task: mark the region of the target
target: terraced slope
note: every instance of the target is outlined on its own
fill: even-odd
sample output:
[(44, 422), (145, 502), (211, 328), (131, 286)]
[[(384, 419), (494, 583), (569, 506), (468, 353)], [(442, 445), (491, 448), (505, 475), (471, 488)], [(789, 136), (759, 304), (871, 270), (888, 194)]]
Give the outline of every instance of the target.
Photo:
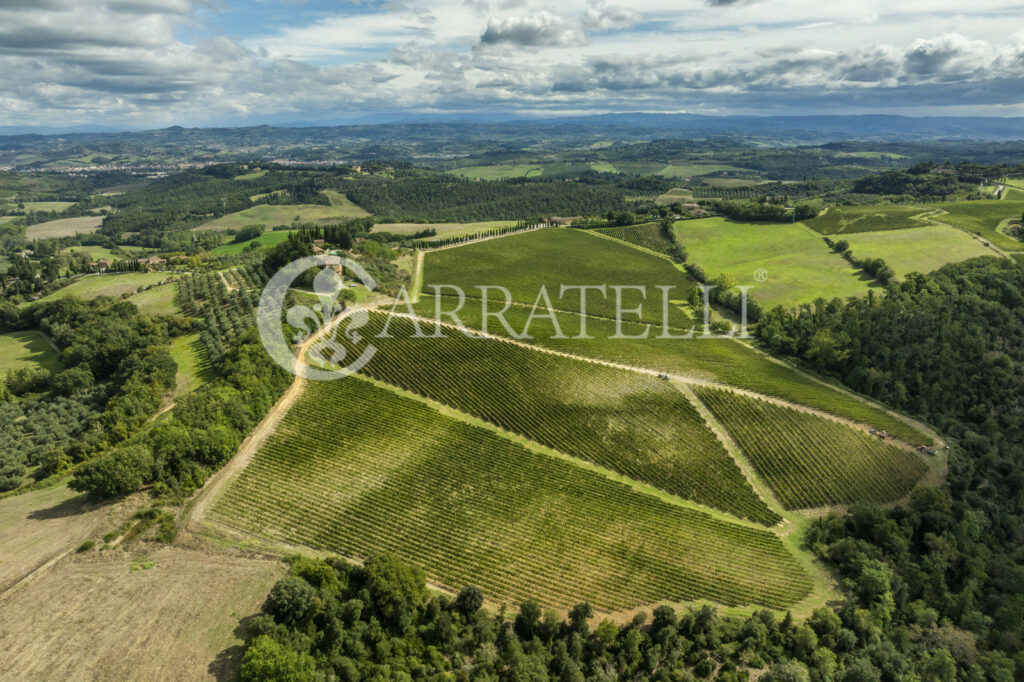
[(472, 583), (506, 604), (532, 598), (563, 609), (584, 600), (601, 609), (616, 610), (669, 601), (705, 599), (728, 605), (758, 605), (785, 609), (810, 593), (810, 579), (771, 531), (714, 519), (705, 513), (673, 505), (561, 458), (537, 453), (495, 432), (444, 415), (424, 403), (354, 377), (334, 382), (313, 382), (249, 465), (225, 490), (210, 513), (220, 523), (256, 535), (360, 558), (387, 550), (422, 568), (433, 583), (453, 591)]

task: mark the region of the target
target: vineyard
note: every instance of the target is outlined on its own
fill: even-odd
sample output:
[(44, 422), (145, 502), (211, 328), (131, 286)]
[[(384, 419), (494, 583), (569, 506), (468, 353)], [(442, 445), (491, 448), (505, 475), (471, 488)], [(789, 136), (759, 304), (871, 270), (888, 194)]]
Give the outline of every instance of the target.
[(258, 304), (260, 290), (267, 279), (260, 265), (241, 265), (228, 270), (203, 272), (181, 277), (178, 281), (178, 303), (185, 314), (202, 319), (205, 325), (200, 334), (200, 340), (210, 363), (216, 363), (223, 357), (235, 339), (255, 324), (255, 308)]
[[(360, 331), (379, 349), (362, 373), (438, 401), (554, 449), (594, 463), (679, 496), (770, 526), (780, 520), (756, 494), (728, 453), (686, 397), (675, 388), (648, 375), (553, 355), (493, 339), (472, 338), (449, 328), (446, 338), (409, 338), (415, 330), (411, 322), (403, 318), (390, 318), (386, 332), (393, 338), (378, 338), (387, 317), (375, 313)], [(356, 357), (361, 351), (339, 334), (335, 340), (347, 347), (346, 357)]]
[(219, 496), (210, 515), (223, 525), (270, 539), (327, 550), (349, 557), (363, 557), (387, 551), (423, 569), (434, 584), (455, 591), (468, 584), (477, 585), (499, 602), (512, 603), (532, 598), (562, 610), (584, 600), (601, 609), (618, 610), (667, 601), (706, 599), (727, 605), (758, 605), (784, 609), (808, 595), (812, 581), (771, 531), (715, 519), (702, 512), (670, 504), (566, 460), (533, 451), (493, 431), (443, 415), (425, 403), (355, 378), (332, 382), (312, 382), (251, 463)]
[(647, 223), (622, 227), (601, 228), (594, 231), (649, 250), (668, 255), (674, 244), (662, 234), (658, 223)]
[(915, 454), (834, 421), (728, 391), (697, 387), (694, 391), (727, 430), (761, 475), (768, 483), (786, 509), (807, 508), (860, 501), (887, 502), (905, 496), (926, 470), (926, 465)]
[[(552, 229), (534, 231), (425, 254), (423, 292), (431, 293), (431, 285), (452, 285), (460, 287), (470, 297), (480, 297), (479, 285), (500, 285), (508, 288), (514, 301), (532, 306), (537, 300), (541, 286), (545, 287), (554, 308), (571, 311), (580, 311), (580, 291), (570, 290), (560, 297), (562, 286), (607, 285), (607, 296), (596, 291), (588, 292), (586, 305), (588, 314), (610, 318), (616, 315), (616, 299), (612, 286), (647, 287), (646, 299), (636, 290), (622, 290), (622, 309), (627, 310), (643, 304), (643, 319), (660, 325), (662, 320), (661, 292), (655, 287), (660, 285), (677, 287), (670, 294), (671, 299), (685, 299), (695, 285), (691, 279), (665, 259), (576, 229)], [(669, 307), (669, 325), (676, 328), (689, 328), (691, 322), (687, 314), (675, 307)], [(491, 291), (491, 296), (496, 310), (501, 308), (500, 292)]]
[[(614, 322), (590, 317), (586, 322), (589, 339), (578, 339), (580, 323), (578, 314), (557, 314), (558, 330), (548, 319), (535, 319), (530, 325), (531, 342), (563, 352), (650, 369), (721, 382), (807, 406), (887, 431), (894, 436), (910, 444), (934, 444), (933, 439), (871, 403), (831, 388), (807, 377), (787, 366), (773, 361), (743, 344), (723, 339), (658, 339), (659, 329), (652, 328), (649, 339), (610, 338), (615, 334)], [(479, 302), (468, 300), (458, 314), (464, 324), (476, 330), (481, 327)], [(525, 328), (530, 309), (515, 307), (504, 313), (509, 324), (518, 332)], [(434, 318), (436, 303), (434, 297), (425, 295), (416, 306), (418, 314)], [(623, 335), (636, 335), (644, 330), (640, 324), (624, 323)], [(442, 299), (442, 310), (452, 310), (458, 305), (454, 300)], [(490, 324), (490, 332), (505, 334), (498, 324)], [(554, 338), (557, 330), (565, 338)]]

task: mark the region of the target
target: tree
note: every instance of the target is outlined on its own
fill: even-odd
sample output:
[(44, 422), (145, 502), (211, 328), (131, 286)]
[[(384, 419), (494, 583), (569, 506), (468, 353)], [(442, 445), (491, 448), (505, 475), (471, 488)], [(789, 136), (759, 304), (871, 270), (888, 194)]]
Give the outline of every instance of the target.
[(117, 449), (111, 452), (88, 461), (76, 471), (68, 485), (73, 490), (88, 493), (92, 498), (107, 499), (131, 493), (152, 479), (154, 461), (149, 448), (142, 445), (133, 445)]
[(467, 586), (460, 591), (455, 600), (453, 607), (464, 616), (469, 616), (476, 613), (483, 606), (484, 598), (483, 592), (477, 587), (473, 586)]
[(239, 679), (243, 682), (307, 682), (315, 678), (315, 661), (308, 653), (300, 652), (279, 643), (267, 635), (260, 635), (251, 642), (242, 660), (238, 674)]
[(308, 623), (322, 606), (316, 590), (309, 583), (297, 576), (289, 575), (275, 584), (267, 598), (265, 609), (280, 624), (294, 627)]
[(379, 614), (393, 623), (397, 623), (405, 617), (419, 609), (426, 599), (427, 594), (425, 573), (418, 568), (404, 564), (394, 554), (387, 553), (369, 559), (364, 566), (365, 585)]

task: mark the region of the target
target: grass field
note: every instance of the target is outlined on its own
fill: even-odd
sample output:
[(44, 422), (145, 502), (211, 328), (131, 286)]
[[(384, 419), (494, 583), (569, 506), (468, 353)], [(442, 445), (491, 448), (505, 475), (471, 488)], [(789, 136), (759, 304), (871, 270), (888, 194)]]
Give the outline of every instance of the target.
[(243, 181), (257, 179), (264, 176), (268, 172), (265, 170), (257, 170), (251, 172), (238, 175), (232, 178), (234, 180)]
[(101, 226), (103, 216), (82, 216), (84, 217), (66, 218), (31, 225), (26, 228), (26, 238), (31, 239), (41, 239), (72, 236), (80, 233), (85, 234), (94, 232)]
[[(724, 273), (733, 276), (739, 285), (753, 285), (750, 294), (765, 310), (779, 304), (788, 307), (810, 302), (820, 297), (828, 299), (866, 294), (871, 280), (862, 276), (844, 259), (830, 250), (817, 233), (800, 224), (751, 224), (732, 222), (720, 217), (676, 222), (676, 229), (679, 240), (688, 251), (689, 262), (699, 264), (712, 278)], [(756, 281), (754, 273), (762, 268), (768, 279), (762, 282)]]
[(760, 185), (761, 181), (756, 179), (742, 178), (729, 178), (713, 177), (703, 179), (703, 184), (711, 187), (722, 188), (731, 188), (750, 187)]
[(598, 162), (592, 162), (589, 164), (592, 170), (603, 173), (618, 173), (618, 169), (612, 163), (605, 161), (600, 161)]
[(153, 314), (172, 314), (177, 312), (175, 304), (176, 286), (172, 281), (168, 283), (134, 294), (128, 300), (135, 304), (142, 312)]
[(146, 286), (170, 279), (174, 276), (165, 272), (96, 274), (83, 276), (70, 284), (40, 299), (42, 301), (54, 300), (72, 295), (87, 299), (103, 296), (119, 297), (126, 293), (136, 293), (139, 286)]
[(345, 219), (368, 216), (367, 212), (351, 203), (344, 205), (326, 205), (306, 204), (284, 205), (259, 205), (234, 213), (226, 215), (199, 226), (195, 230), (221, 230), (238, 229), (251, 225), (260, 225), (267, 229), (280, 225), (288, 225), (294, 222), (312, 222), (321, 224), (337, 222)]
[(673, 188), (661, 195), (656, 200), (657, 205), (666, 205), (676, 202), (687, 203), (692, 201), (693, 196), (691, 190), (679, 188)]
[[(424, 292), (431, 292), (430, 285), (454, 285), (462, 287), (468, 296), (480, 296), (478, 286), (502, 285), (510, 290), (513, 300), (530, 305), (537, 300), (541, 286), (545, 286), (554, 308), (580, 310), (580, 290), (570, 290), (560, 298), (561, 286), (599, 285), (646, 286), (648, 299), (642, 310), (643, 319), (661, 324), (662, 314), (661, 293), (655, 286), (676, 286), (669, 294), (672, 299), (684, 299), (694, 284), (689, 277), (667, 260), (579, 230), (551, 228), (518, 234), (426, 254), (424, 273)], [(609, 288), (605, 297), (595, 290), (587, 293), (587, 311), (595, 315), (614, 318), (616, 309), (615, 292)], [(675, 306), (669, 306), (670, 325), (681, 328), (689, 327), (689, 317)], [(636, 307), (644, 301), (636, 290), (622, 290), (622, 310)], [(492, 304), (499, 310), (501, 303), (500, 292), (492, 291)], [(625, 315), (625, 319), (639, 319), (634, 315)]]
[(996, 256), (995, 251), (984, 246), (982, 242), (961, 230), (946, 226), (930, 226), (910, 229), (860, 233), (842, 236), (849, 242), (851, 250), (859, 258), (882, 258), (901, 278), (912, 272), (928, 273), (946, 264), (980, 256)]
[(668, 601), (708, 599), (727, 605), (758, 604), (783, 608), (802, 599), (812, 587), (808, 576), (771, 531), (715, 519), (702, 512), (669, 503), (562, 458), (538, 452), (487, 428), (450, 417), (418, 400), (352, 377), (338, 382), (309, 382), (303, 395), (247, 467), (216, 499), (210, 516), (221, 524), (274, 540), (329, 550), (348, 557), (363, 557), (388, 550), (424, 570), (432, 583), (454, 591), (473, 583), (498, 602), (515, 603), (531, 597), (560, 610), (584, 600), (601, 609), (613, 611)]
[(105, 247), (92, 245), (93, 246), (78, 246), (66, 248), (61, 251), (61, 255), (68, 255), (76, 253), (84, 253), (92, 260), (106, 259), (114, 261), (119, 258), (112, 250)]
[(868, 434), (822, 417), (724, 390), (698, 387), (694, 391), (727, 430), (786, 509), (809, 508), (862, 501), (881, 503), (897, 499), (907, 494), (927, 469), (920, 457)]
[[(607, 468), (670, 493), (737, 516), (770, 525), (780, 520), (756, 495), (738, 467), (686, 397), (675, 388), (649, 375), (559, 356), (492, 339), (470, 338), (450, 328), (446, 338), (413, 338), (414, 325), (401, 317), (387, 320), (390, 338), (379, 338), (386, 316), (375, 313), (361, 332), (379, 351), (361, 371), (376, 379), (425, 396), (551, 448)], [(335, 339), (350, 351), (345, 357), (359, 357), (365, 345), (351, 344), (341, 334)]]
[(67, 208), (74, 205), (75, 202), (61, 201), (43, 201), (39, 202), (24, 202), (24, 210), (27, 212), (35, 211), (40, 212), (49, 212), (62, 211)]
[(374, 225), (371, 232), (389, 232), (393, 234), (412, 235), (427, 229), (434, 229), (437, 233), (436, 237), (428, 237), (427, 240), (470, 235), (496, 228), (516, 225), (517, 221), (505, 220), (462, 223), (379, 223)]
[[(790, 367), (774, 361), (744, 344), (726, 339), (662, 339), (655, 327), (647, 339), (612, 338), (616, 331), (613, 321), (596, 318), (587, 319), (587, 332), (593, 339), (579, 339), (579, 315), (565, 313), (557, 315), (558, 329), (550, 320), (534, 319), (529, 327), (530, 341), (559, 351), (693, 378), (724, 383), (817, 409), (884, 430), (910, 444), (932, 444), (932, 438), (892, 416), (874, 404), (838, 391), (811, 379)], [(468, 301), (458, 316), (470, 328), (480, 329), (480, 307), (477, 301)], [(517, 333), (525, 329), (529, 308), (515, 307), (506, 312), (506, 319)], [(435, 316), (436, 301), (433, 296), (423, 296), (416, 307), (417, 312), (431, 319)], [(641, 325), (625, 324), (624, 335), (637, 335), (643, 331)], [(453, 310), (457, 304), (453, 298), (442, 301), (442, 310)], [(491, 332), (503, 334), (501, 329), (492, 323)], [(552, 338), (559, 335), (567, 338)]]
[(934, 224), (926, 217), (936, 212), (932, 207), (920, 205), (863, 205), (830, 207), (824, 214), (805, 222), (807, 226), (820, 233), (825, 235), (867, 232), (913, 228)]
[(264, 248), (276, 245), (286, 240), (291, 231), (287, 230), (268, 231), (256, 238), (242, 242), (229, 242), (218, 247), (212, 250), (211, 254), (217, 256), (238, 254), (242, 252), (253, 243)]
[(202, 355), (199, 333), (174, 338), (170, 345), (170, 353), (177, 365), (176, 384), (173, 394), (175, 398), (186, 394), (197, 388), (205, 382), (209, 368), (208, 364)]
[(1024, 202), (1015, 202), (1007, 200), (979, 200), (975, 201), (953, 202), (934, 205), (946, 212), (935, 219), (940, 222), (947, 223), (970, 232), (978, 234), (1004, 250), (1011, 251), (1024, 251), (1024, 244), (997, 231), (998, 225), (1007, 218), (1020, 218), (1024, 208)]
[(501, 164), (499, 165), (467, 166), (449, 171), (451, 174), (470, 179), (494, 180), (518, 177), (531, 177), (543, 175), (543, 169), (540, 165), (528, 164)]
[(4, 333), (0, 334), (0, 376), (10, 370), (16, 370), (24, 367), (37, 366), (50, 371), (57, 371), (62, 367), (56, 352), (39, 332), (31, 330)]
[[(173, 547), (130, 552), (116, 550), (69, 557), (5, 599), (0, 624), (0, 678), (27, 680), (198, 680), (231, 679), (242, 652), (239, 619), (257, 612), (273, 584), (285, 574), (286, 566), (280, 561), (226, 554), (205, 554)], [(132, 563), (151, 565), (147, 570), (132, 570)]]

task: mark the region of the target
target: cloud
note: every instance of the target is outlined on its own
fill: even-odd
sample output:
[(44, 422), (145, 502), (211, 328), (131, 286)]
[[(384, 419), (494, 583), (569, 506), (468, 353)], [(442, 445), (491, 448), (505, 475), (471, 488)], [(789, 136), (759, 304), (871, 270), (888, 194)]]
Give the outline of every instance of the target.
[(584, 13), (582, 23), (585, 30), (598, 32), (612, 30), (619, 30), (628, 28), (639, 22), (642, 18), (639, 12), (632, 9), (620, 6), (599, 3), (595, 6), (589, 7)]
[(584, 42), (583, 32), (579, 26), (573, 26), (563, 18), (545, 11), (541, 11), (532, 15), (489, 20), (486, 28), (480, 38), (480, 43), (484, 45), (510, 44), (526, 47), (561, 46), (578, 45)]

